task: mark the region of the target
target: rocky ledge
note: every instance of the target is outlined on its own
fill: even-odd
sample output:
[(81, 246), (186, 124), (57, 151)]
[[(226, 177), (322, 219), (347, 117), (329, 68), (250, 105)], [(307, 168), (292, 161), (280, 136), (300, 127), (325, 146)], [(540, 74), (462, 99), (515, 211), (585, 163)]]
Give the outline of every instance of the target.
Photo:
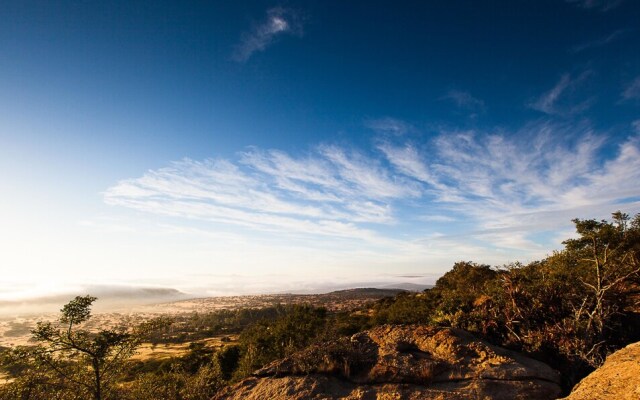
[(487, 343), (461, 330), (420, 326), (381, 326), (354, 336), (310, 347), (287, 358), (274, 362), (216, 396), (214, 400), (247, 399), (435, 399), (443, 400), (476, 399), (510, 400), (515, 399), (540, 400), (557, 398), (561, 391), (559, 374), (547, 365), (519, 354)]
[(614, 353), (607, 358), (604, 364), (582, 380), (573, 390), (566, 400), (591, 400), (595, 399), (604, 400), (636, 400), (640, 399), (640, 342), (628, 346)]

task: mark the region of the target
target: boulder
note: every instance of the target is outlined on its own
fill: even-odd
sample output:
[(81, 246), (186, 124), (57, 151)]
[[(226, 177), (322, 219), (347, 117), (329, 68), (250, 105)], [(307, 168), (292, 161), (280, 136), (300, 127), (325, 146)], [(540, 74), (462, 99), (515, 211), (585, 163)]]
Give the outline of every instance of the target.
[(570, 395), (564, 399), (568, 400), (591, 400), (595, 399), (604, 400), (636, 400), (640, 399), (640, 342), (630, 345), (614, 353), (608, 357), (603, 365), (594, 371), (575, 386)]
[(353, 336), (313, 346), (269, 365), (235, 385), (227, 388), (215, 397), (216, 400), (247, 399), (437, 399), (445, 400), (474, 399), (510, 400), (514, 399), (541, 400), (557, 398), (561, 391), (559, 374), (547, 365), (519, 354), (487, 343), (462, 330), (421, 326), (382, 326)]

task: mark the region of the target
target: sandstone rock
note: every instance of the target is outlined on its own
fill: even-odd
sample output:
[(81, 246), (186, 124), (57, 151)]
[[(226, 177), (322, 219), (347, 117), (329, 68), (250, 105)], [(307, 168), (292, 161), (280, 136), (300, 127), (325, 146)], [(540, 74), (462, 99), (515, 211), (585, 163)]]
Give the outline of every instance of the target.
[(420, 326), (382, 326), (353, 336), (311, 347), (282, 360), (274, 362), (216, 396), (215, 400), (248, 399), (435, 399), (447, 400), (468, 399), (525, 399), (530, 400), (555, 399), (560, 393), (560, 378), (558, 373), (545, 364), (482, 341), (461, 330)]
[(607, 358), (604, 364), (582, 380), (573, 390), (566, 400), (636, 400), (640, 399), (640, 342), (630, 345), (614, 353)]

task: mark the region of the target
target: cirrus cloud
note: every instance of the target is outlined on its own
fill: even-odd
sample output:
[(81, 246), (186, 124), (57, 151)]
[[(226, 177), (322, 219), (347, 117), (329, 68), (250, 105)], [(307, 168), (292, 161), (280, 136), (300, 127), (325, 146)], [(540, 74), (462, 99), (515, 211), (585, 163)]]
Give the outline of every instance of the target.
[(640, 76), (639, 76), (634, 79), (634, 80), (630, 82), (623, 92), (621, 97), (625, 100), (635, 100), (640, 99)]
[[(604, 217), (620, 207), (632, 212), (640, 211), (640, 140), (636, 133), (621, 141), (596, 132), (586, 124), (575, 126), (542, 121), (528, 124), (516, 132), (497, 134), (473, 131), (442, 132), (427, 142), (418, 142), (406, 137), (387, 137), (377, 140), (369, 150), (333, 145), (318, 145), (305, 154), (291, 154), (281, 150), (252, 148), (238, 154), (236, 159), (182, 160), (135, 178), (122, 180), (104, 192), (105, 203), (161, 215), (233, 226), (253, 232), (271, 232), (295, 238), (328, 238), (336, 243), (347, 240), (405, 255), (422, 251), (434, 252), (433, 243), (438, 242), (486, 253), (516, 250), (525, 255), (548, 252), (549, 232), (570, 229), (570, 219), (576, 217)], [(398, 227), (405, 233), (398, 235)]]
[(279, 37), (286, 34), (297, 36), (301, 36), (303, 31), (302, 20), (297, 12), (291, 9), (279, 7), (268, 9), (266, 19), (256, 26), (249, 32), (243, 34), (240, 42), (236, 47), (232, 55), (233, 59), (238, 62), (244, 62), (257, 52), (263, 51), (275, 41)]
[(584, 9), (591, 10), (603, 11), (603, 12), (612, 10), (612, 9), (616, 8), (622, 4), (624, 0), (565, 0), (569, 3), (574, 4)]
[(594, 101), (594, 97), (576, 100), (575, 93), (579, 86), (594, 73), (590, 70), (586, 70), (576, 76), (568, 73), (562, 75), (559, 81), (548, 91), (529, 103), (527, 107), (549, 115), (564, 116), (576, 114), (584, 111), (590, 107)]

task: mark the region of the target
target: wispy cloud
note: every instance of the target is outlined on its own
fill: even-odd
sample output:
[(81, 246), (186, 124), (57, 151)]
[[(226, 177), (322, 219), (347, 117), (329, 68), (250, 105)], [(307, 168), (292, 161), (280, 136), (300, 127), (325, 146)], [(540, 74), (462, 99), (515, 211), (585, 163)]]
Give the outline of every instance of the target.
[(583, 133), (576, 145), (559, 137), (573, 134), (567, 128), (546, 124), (537, 124), (520, 131), (517, 139), (498, 135), (483, 135), (475, 133), (456, 133), (439, 137), (437, 145), (440, 162), (433, 167), (438, 180), (446, 189), (437, 191), (437, 201), (446, 203), (456, 211), (480, 221), (478, 229), (494, 233), (504, 229), (520, 229), (527, 224), (538, 227), (546, 220), (548, 229), (553, 225), (544, 218), (537, 220), (527, 217), (552, 211), (567, 210), (582, 204), (592, 204), (593, 198), (577, 195), (568, 197), (567, 193), (581, 192), (597, 174), (599, 167), (596, 155), (604, 140), (588, 131)]
[[(586, 126), (577, 131), (570, 127), (545, 123), (526, 127), (513, 137), (465, 132), (453, 133), (440, 136), (429, 150), (430, 154), (421, 156), (423, 166), (414, 170), (430, 169), (429, 179), (436, 182), (429, 193), (435, 197), (434, 201), (454, 214), (475, 221), (475, 226), (468, 234), (490, 246), (501, 248), (517, 248), (526, 253), (543, 251), (544, 247), (531, 238), (538, 233), (557, 229), (573, 217), (605, 216), (618, 207), (621, 199), (631, 198), (640, 194), (640, 186), (630, 183), (640, 179), (640, 148), (637, 137), (620, 144), (616, 156), (610, 159), (602, 159), (601, 154), (606, 138), (591, 132)], [(388, 153), (393, 163), (401, 163), (399, 154)], [(421, 180), (422, 174), (412, 174), (406, 169), (402, 171)], [(640, 203), (624, 204), (638, 210)]]
[(604, 11), (608, 11), (618, 7), (625, 0), (566, 0), (567, 4), (568, 3), (574, 4), (582, 8), (590, 10)]
[(552, 89), (545, 93), (534, 102), (529, 104), (530, 107), (536, 110), (549, 114), (553, 114), (557, 113), (556, 104), (558, 100), (565, 90), (570, 86), (572, 82), (570, 74), (564, 74), (558, 82)]
[(456, 219), (452, 217), (444, 215), (425, 215), (423, 216), (418, 217), (418, 218), (423, 221), (432, 222), (444, 222), (442, 223), (456, 221)]
[(418, 150), (414, 144), (410, 143), (405, 143), (401, 145), (394, 144), (384, 141), (378, 144), (378, 149), (385, 155), (388, 160), (397, 171), (420, 182), (429, 184), (432, 187), (437, 189), (442, 187), (432, 174), (429, 166), (425, 162), (423, 156)]
[(336, 146), (324, 146), (320, 148), (321, 154), (333, 163), (337, 168), (338, 174), (343, 181), (360, 193), (368, 193), (369, 197), (376, 199), (382, 199), (404, 197), (408, 196), (415, 197), (419, 195), (419, 192), (414, 184), (400, 177), (395, 176), (385, 169), (376, 161), (374, 161), (357, 152), (345, 150)]
[(389, 117), (384, 117), (386, 118), (373, 119), (365, 121), (365, 126), (373, 130), (378, 133), (383, 134), (392, 134), (398, 136), (406, 134), (414, 129), (411, 125), (401, 120)]
[(453, 101), (457, 106), (457, 107), (472, 111), (482, 111), (485, 109), (485, 105), (484, 101), (471, 95), (469, 92), (458, 90), (449, 90), (441, 99)]
[(621, 37), (625, 33), (629, 31), (624, 29), (619, 29), (605, 36), (589, 41), (583, 43), (572, 48), (570, 52), (577, 53), (587, 50), (604, 46), (608, 44)]
[(244, 62), (257, 52), (263, 51), (280, 36), (287, 34), (292, 35), (301, 36), (303, 31), (302, 19), (298, 13), (290, 9), (279, 7), (268, 9), (266, 19), (256, 26), (249, 32), (243, 35), (232, 56), (233, 59), (239, 62)]
[[(395, 258), (399, 254), (440, 254), (433, 243), (487, 253), (515, 248), (525, 254), (538, 254), (550, 250), (534, 238), (541, 233), (569, 226), (572, 217), (603, 217), (621, 206), (640, 211), (640, 202), (628, 202), (640, 194), (640, 138), (636, 135), (617, 144), (584, 124), (576, 126), (537, 121), (507, 135), (469, 131), (443, 132), (432, 140), (418, 144), (405, 136), (394, 136), (374, 141), (374, 148), (358, 149), (334, 145), (320, 145), (299, 156), (279, 150), (248, 149), (233, 160), (178, 161), (164, 168), (147, 172), (141, 177), (123, 180), (105, 191), (104, 196), (106, 203), (156, 214), (228, 225), (259, 232), (275, 232), (295, 238), (320, 236), (337, 240), (357, 241), (363, 245), (389, 249)], [(465, 231), (442, 234), (432, 233), (427, 239), (415, 233), (399, 238), (391, 227), (402, 226), (410, 233), (421, 224), (465, 224)], [(615, 153), (604, 153), (612, 144), (618, 146)]]
[(589, 108), (592, 104), (594, 99), (590, 98), (575, 102), (570, 100), (574, 100), (571, 95), (582, 82), (592, 75), (592, 70), (587, 70), (574, 77), (569, 73), (562, 75), (560, 79), (553, 88), (543, 94), (538, 98), (528, 104), (529, 108), (551, 115), (567, 115), (579, 113)]
[(622, 94), (622, 98), (625, 100), (636, 100), (640, 99), (640, 76), (638, 76), (631, 82), (628, 85), (625, 89)]
[(360, 223), (387, 223), (392, 221), (390, 200), (419, 196), (419, 190), (415, 183), (404, 177), (393, 176), (373, 159), (355, 151), (332, 146), (320, 146), (312, 155), (297, 158), (280, 151), (252, 149), (240, 155), (240, 159), (234, 163), (227, 160), (213, 160), (197, 161), (185, 159), (158, 170), (150, 171), (140, 178), (124, 180), (105, 191), (105, 200), (108, 204), (124, 206), (153, 213), (233, 224), (264, 231), (283, 231), (298, 234), (336, 236), (375, 241), (375, 233), (356, 225)]

